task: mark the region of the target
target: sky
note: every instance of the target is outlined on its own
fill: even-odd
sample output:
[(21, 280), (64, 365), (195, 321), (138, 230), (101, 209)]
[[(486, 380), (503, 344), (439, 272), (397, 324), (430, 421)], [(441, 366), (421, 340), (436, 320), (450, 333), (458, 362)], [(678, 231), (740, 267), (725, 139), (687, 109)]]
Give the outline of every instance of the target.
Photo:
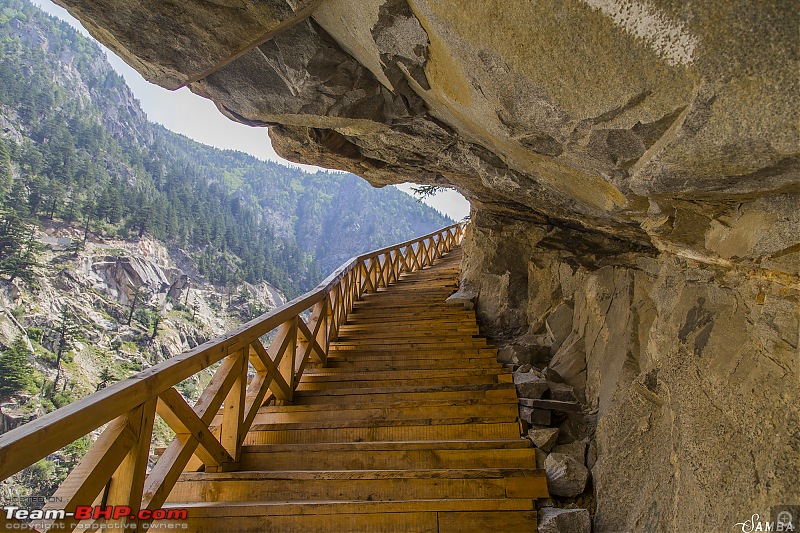
[[(202, 143), (224, 149), (240, 150), (263, 160), (272, 160), (289, 166), (300, 167), (311, 172), (317, 171), (317, 167), (296, 164), (280, 158), (273, 149), (266, 128), (254, 128), (237, 123), (225, 118), (211, 101), (195, 95), (185, 88), (174, 91), (169, 91), (144, 80), (141, 75), (123, 61), (111, 51), (101, 45), (114, 69), (124, 78), (150, 120)], [(431, 198), (425, 199), (425, 203), (448, 215), (455, 220), (460, 220), (469, 214), (469, 203), (455, 190), (447, 190)], [(88, 37), (88, 32), (67, 11), (48, 0), (30, 0), (48, 13), (64, 20)], [(409, 194), (413, 184), (403, 184), (397, 188)]]

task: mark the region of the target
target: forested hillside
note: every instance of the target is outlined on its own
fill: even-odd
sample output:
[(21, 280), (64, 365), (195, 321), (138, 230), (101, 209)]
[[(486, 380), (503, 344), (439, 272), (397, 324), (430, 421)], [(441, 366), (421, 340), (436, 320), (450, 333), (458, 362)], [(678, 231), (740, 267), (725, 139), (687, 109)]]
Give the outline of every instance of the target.
[(0, 0), (0, 194), (3, 198), (4, 235), (0, 235), (0, 269), (6, 277), (25, 273), (28, 227), (43, 219), (54, 219), (81, 226), (85, 234), (134, 239), (149, 233), (169, 246), (187, 250), (202, 275), (215, 284), (267, 281), (291, 296), (309, 288), (351, 255), (442, 227), (449, 220), (395, 189), (376, 190), (354, 175), (334, 173), (311, 174), (232, 151), (224, 151), (205, 146), (149, 122), (121, 77), (113, 71), (99, 47), (63, 22), (53, 19), (24, 0)]

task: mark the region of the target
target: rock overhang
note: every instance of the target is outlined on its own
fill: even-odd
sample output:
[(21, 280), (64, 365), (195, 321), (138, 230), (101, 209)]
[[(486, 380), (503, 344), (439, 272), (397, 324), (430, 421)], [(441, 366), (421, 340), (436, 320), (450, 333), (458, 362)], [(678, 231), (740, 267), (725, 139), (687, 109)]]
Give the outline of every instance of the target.
[(781, 2), (727, 2), (721, 5), (689, 1), (584, 0), (517, 2), (495, 0), (467, 5), (453, 0), (298, 0), (240, 1), (60, 0), (93, 34), (153, 82), (172, 89), (184, 85), (212, 101), (230, 119), (269, 128), (276, 150), (289, 160), (352, 171), (378, 186), (409, 181), (455, 187), (492, 220), (519, 220), (549, 228), (551, 245), (581, 253), (581, 246), (610, 242), (608, 254), (668, 252), (716, 266), (766, 269), (797, 276), (797, 244), (800, 239), (800, 135), (797, 128), (799, 6)]

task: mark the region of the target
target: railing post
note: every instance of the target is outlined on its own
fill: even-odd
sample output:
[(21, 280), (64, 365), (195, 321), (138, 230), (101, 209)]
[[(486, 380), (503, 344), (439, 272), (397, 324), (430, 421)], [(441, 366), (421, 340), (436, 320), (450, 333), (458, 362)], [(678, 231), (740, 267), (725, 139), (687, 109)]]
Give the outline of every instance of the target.
[(312, 320), (316, 317), (317, 323), (313, 325), (317, 328), (316, 340), (323, 352), (320, 355), (322, 365), (327, 365), (327, 359), (329, 347), (328, 344), (328, 335), (327, 326), (328, 318), (327, 309), (328, 305), (326, 298), (317, 305), (312, 313)]
[(231, 372), (237, 374), (233, 383), (224, 400), (220, 442), (236, 463), (239, 459), (242, 439), (241, 432), (244, 416), (247, 383), (249, 347), (241, 349), (236, 363)]
[[(132, 412), (129, 418), (129, 424), (137, 435), (136, 441), (110, 480), (108, 496), (106, 503), (109, 506), (128, 506), (131, 510), (131, 515), (137, 514), (141, 507), (143, 490), (148, 464), (157, 399), (152, 398), (140, 406), (136, 411)], [(114, 522), (123, 524), (128, 522), (127, 516), (117, 520), (110, 520), (106, 522)]]
[(289, 335), (289, 340), (278, 367), (281, 374), (284, 378), (289, 387), (290, 392), (287, 401), (291, 402), (293, 396), (293, 392), (297, 381), (295, 375), (297, 348), (297, 322), (300, 318), (295, 316), (292, 320), (288, 321), (289, 327), (287, 335)]

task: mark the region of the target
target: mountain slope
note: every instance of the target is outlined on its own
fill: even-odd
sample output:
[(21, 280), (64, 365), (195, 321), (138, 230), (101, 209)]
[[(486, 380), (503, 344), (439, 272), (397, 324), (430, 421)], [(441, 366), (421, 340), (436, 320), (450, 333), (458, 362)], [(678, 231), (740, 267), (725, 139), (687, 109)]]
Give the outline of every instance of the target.
[(216, 284), (268, 281), (291, 296), (314, 285), (329, 271), (353, 255), (446, 225), (450, 220), (395, 189), (375, 190), (354, 175), (329, 173), (311, 174), (233, 151), (210, 148), (150, 123), (121, 77), (113, 71), (98, 46), (61, 21), (55, 20), (23, 0), (0, 0), (0, 145), (0, 155), (8, 153), (10, 179), (0, 180), (5, 205), (28, 211), (30, 215), (61, 219), (86, 227), (87, 231), (115, 237), (136, 237), (148, 233), (167, 244), (189, 250), (201, 274)]

